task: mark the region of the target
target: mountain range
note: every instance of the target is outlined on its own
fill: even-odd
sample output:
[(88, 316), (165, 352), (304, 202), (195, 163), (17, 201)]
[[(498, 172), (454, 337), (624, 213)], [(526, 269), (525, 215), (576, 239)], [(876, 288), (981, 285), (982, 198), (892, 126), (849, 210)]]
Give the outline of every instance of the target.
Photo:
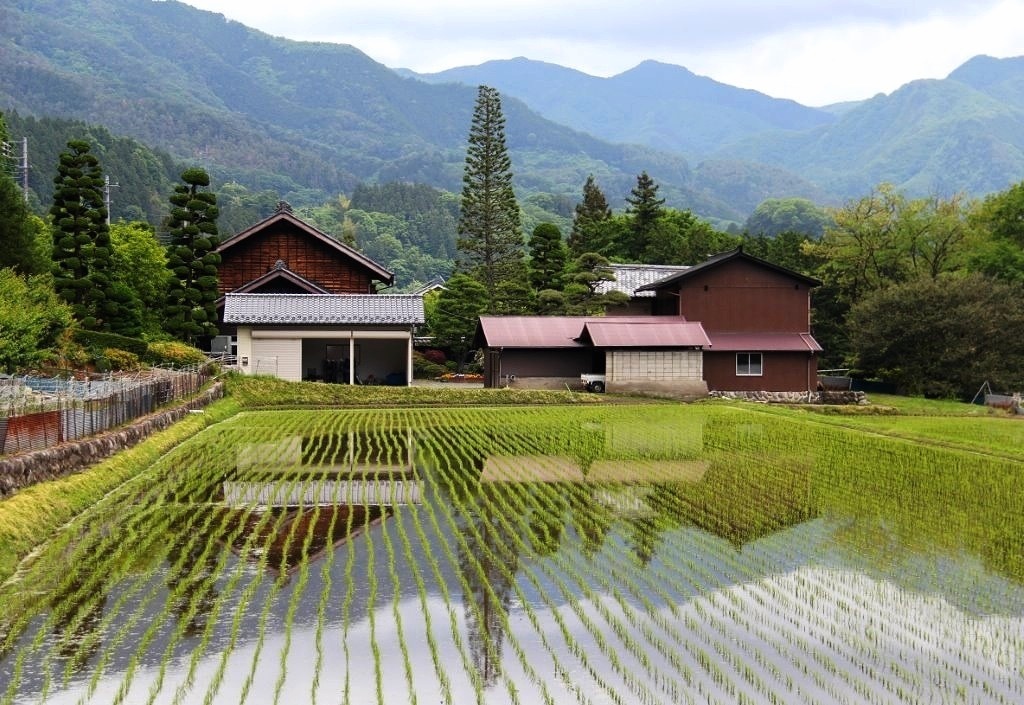
[[(234, 181), (253, 189), (272, 189), (295, 203), (322, 201), (363, 181), (416, 181), (455, 191), (460, 187), (465, 145), (478, 83), (500, 89), (517, 188), (525, 194), (544, 192), (577, 199), (586, 176), (592, 172), (617, 208), (642, 170), (658, 181), (669, 203), (718, 221), (740, 222), (766, 197), (805, 197), (826, 205), (861, 195), (883, 180), (915, 194), (960, 191), (976, 195), (1003, 189), (1024, 178), (1024, 59), (974, 58), (942, 80), (915, 81), (890, 94), (853, 104), (815, 108), (722, 84), (679, 67), (650, 61), (612, 78), (599, 78), (554, 65), (519, 58), (425, 75), (387, 68), (352, 46), (292, 41), (272, 36), (174, 0), (7, 0), (0, 8), (0, 112), (82, 119), (168, 152), (180, 162), (205, 166), (219, 183)], [(38, 165), (31, 177), (47, 178), (46, 165)]]

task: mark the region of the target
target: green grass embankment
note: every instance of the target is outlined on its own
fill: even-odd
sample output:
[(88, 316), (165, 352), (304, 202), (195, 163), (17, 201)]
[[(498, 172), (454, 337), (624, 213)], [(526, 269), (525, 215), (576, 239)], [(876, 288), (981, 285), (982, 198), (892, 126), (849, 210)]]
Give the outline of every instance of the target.
[(207, 406), (203, 414), (190, 414), (174, 425), (154, 434), (144, 441), (109, 458), (86, 470), (57, 480), (41, 483), (21, 490), (0, 502), (0, 582), (7, 580), (15, 571), (19, 563), (36, 547), (53, 535), (68, 521), (97, 502), (108, 493), (134, 477), (154, 463), (158, 458), (206, 427), (235, 415), (239, 409), (237, 401), (224, 399)]

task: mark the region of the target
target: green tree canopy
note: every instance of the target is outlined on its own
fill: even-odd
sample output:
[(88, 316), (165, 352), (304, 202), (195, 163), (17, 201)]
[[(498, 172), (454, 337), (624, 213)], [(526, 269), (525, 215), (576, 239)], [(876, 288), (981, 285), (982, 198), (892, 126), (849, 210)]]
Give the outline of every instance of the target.
[(210, 178), (202, 168), (192, 168), (184, 171), (181, 176), (182, 183), (176, 186), (170, 198), (171, 212), (168, 220), (171, 242), (167, 249), (167, 266), (171, 272), (166, 305), (164, 311), (166, 329), (184, 341), (195, 345), (201, 337), (216, 335), (218, 331), (216, 305), (218, 294), (218, 267), (221, 257), (214, 251), (219, 242), (216, 220), (219, 214), (215, 193), (205, 190), (210, 184)]
[(601, 226), (611, 217), (612, 213), (604, 194), (596, 183), (594, 176), (589, 174), (583, 188), (582, 201), (575, 206), (573, 223), (568, 242), (570, 253), (573, 257), (578, 257), (587, 252), (604, 252), (610, 244), (605, 238), (608, 230)]
[(626, 241), (620, 241), (616, 253), (627, 261), (634, 262), (641, 260), (651, 241), (653, 233), (663, 213), (664, 198), (656, 197), (659, 187), (644, 170), (637, 178), (636, 184), (627, 198), (627, 214), (631, 216), (629, 235)]
[(848, 320), (854, 365), (868, 375), (876, 376), (896, 384), (901, 393), (942, 397), (969, 397), (987, 380), (996, 389), (1011, 391), (1024, 388), (1024, 348), (1020, 344), (1020, 334), (1024, 329), (1024, 300), (1018, 287), (975, 274), (964, 276), (944, 274), (936, 278), (924, 277), (871, 292), (852, 307)]
[(501, 284), (522, 273), (523, 247), (519, 208), (513, 191), (511, 163), (506, 145), (500, 98), (498, 90), (480, 85), (469, 134), (458, 229), (459, 271), (471, 274), (483, 284), (486, 291), (486, 310), (492, 312), (500, 310)]
[(167, 267), (166, 251), (156, 238), (154, 230), (148, 223), (137, 221), (128, 222), (120, 221), (111, 224), (110, 233), (113, 250), (113, 265), (112, 276), (114, 281), (124, 287), (139, 310), (143, 331), (154, 336), (162, 331), (162, 309), (166, 298), (171, 275)]
[(486, 311), (486, 290), (482, 283), (464, 273), (456, 273), (448, 280), (438, 296), (436, 305), (432, 311), (432, 316), (427, 322), (438, 346), (448, 348), (452, 353), (451, 357), (457, 360), (461, 368), (472, 342), (480, 316)]
[(73, 140), (67, 143), (68, 150), (60, 154), (57, 175), (54, 179), (54, 201), (50, 213), (55, 229), (53, 245), (53, 263), (54, 285), (59, 296), (69, 303), (76, 318), (85, 329), (121, 331), (129, 313), (123, 307), (123, 297), (113, 288), (111, 278), (112, 254), (103, 195), (103, 176), (99, 161), (90, 151), (90, 144), (81, 140)]
[(568, 254), (561, 232), (555, 224), (543, 223), (535, 228), (528, 242), (529, 256), (529, 271), (530, 283), (537, 292), (546, 289), (560, 290), (563, 288)]
[(830, 220), (826, 211), (809, 200), (801, 198), (784, 198), (780, 199), (770, 198), (760, 203), (746, 220), (745, 231), (752, 236), (774, 237), (787, 232), (803, 234), (812, 239), (817, 239), (821, 237)]
[(51, 349), (56, 345), (58, 337), (72, 322), (71, 308), (55, 294), (47, 276), (22, 277), (11, 268), (0, 268), (0, 369), (8, 373), (36, 366), (43, 362)]

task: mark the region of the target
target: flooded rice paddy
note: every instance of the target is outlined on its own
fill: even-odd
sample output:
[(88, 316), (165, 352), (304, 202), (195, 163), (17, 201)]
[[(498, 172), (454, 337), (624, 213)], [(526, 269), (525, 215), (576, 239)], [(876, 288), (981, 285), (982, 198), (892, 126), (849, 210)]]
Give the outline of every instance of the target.
[(652, 407), (248, 412), (204, 431), (74, 520), (0, 590), (0, 703), (514, 703), (1024, 703), (1024, 474), (1019, 463), (726, 407)]

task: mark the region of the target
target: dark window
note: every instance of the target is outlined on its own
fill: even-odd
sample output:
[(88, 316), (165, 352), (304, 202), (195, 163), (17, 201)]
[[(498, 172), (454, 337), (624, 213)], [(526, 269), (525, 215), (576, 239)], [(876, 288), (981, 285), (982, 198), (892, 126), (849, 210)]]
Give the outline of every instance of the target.
[(736, 376), (761, 376), (763, 373), (762, 358), (762, 353), (737, 353), (736, 358)]

